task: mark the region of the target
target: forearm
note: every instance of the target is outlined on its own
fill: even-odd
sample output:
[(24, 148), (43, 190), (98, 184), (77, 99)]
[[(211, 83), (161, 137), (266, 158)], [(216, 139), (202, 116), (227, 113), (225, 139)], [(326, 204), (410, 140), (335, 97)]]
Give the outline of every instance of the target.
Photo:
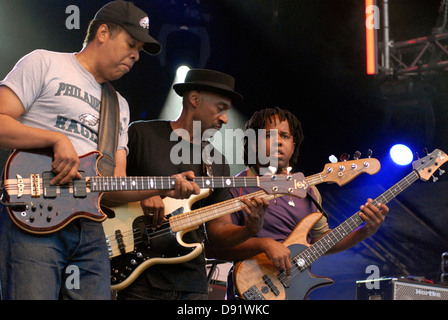
[(257, 238), (253, 237), (235, 246), (231, 247), (227, 247), (217, 246), (216, 244), (212, 245), (209, 242), (205, 245), (207, 257), (230, 261), (237, 261), (244, 260), (261, 253), (265, 253), (265, 243), (270, 239), (264, 238)]
[(221, 225), (213, 229), (209, 228), (208, 231), (208, 238), (210, 242), (217, 246), (221, 248), (230, 248), (240, 244), (244, 242), (255, 235), (245, 226), (240, 226), (230, 223), (227, 224)]
[(0, 136), (2, 137), (0, 140), (0, 147), (7, 149), (29, 149), (50, 148), (54, 146), (59, 139), (67, 139), (65, 135), (59, 133), (24, 125), (8, 115), (0, 115)]

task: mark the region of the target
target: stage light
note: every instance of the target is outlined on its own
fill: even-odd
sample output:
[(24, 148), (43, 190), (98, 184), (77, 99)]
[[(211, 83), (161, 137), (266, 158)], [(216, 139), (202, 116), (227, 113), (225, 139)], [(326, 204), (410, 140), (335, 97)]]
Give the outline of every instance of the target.
[(390, 150), (390, 155), (395, 164), (402, 165), (407, 165), (412, 162), (413, 158), (413, 156), (412, 152), (409, 147), (406, 146), (402, 144), (395, 144)]
[[(177, 95), (172, 88), (169, 92), (164, 105), (159, 115), (159, 119), (170, 120), (176, 120), (179, 116), (181, 112), (182, 108), (182, 98)], [(172, 85), (184, 82), (187, 73), (190, 69), (187, 65), (182, 65), (177, 68), (174, 79)]]
[(176, 75), (178, 81), (179, 79), (179, 82), (183, 82), (186, 76), (186, 75), (190, 69), (188, 66), (184, 65), (181, 66), (177, 68)]

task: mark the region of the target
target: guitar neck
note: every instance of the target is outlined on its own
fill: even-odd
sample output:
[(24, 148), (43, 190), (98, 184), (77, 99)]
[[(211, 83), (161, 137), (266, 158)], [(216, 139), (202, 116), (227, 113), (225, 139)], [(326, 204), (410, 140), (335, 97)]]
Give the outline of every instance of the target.
[[(359, 211), (346, 220), (311, 246), (310, 246), (292, 259), (293, 263), (303, 270), (311, 266), (311, 264), (328, 251), (335, 245), (361, 225), (363, 221), (359, 216), (360, 211)], [(419, 178), (417, 173), (413, 171), (374, 200), (371, 202), (375, 205), (378, 205), (379, 203), (386, 204), (412, 184)]]
[[(186, 230), (196, 227), (204, 223), (228, 214), (239, 211), (243, 208), (244, 204), (240, 200), (250, 198), (257, 196), (268, 201), (285, 194), (267, 194), (265, 191), (261, 190), (256, 192), (235, 198), (202, 208), (201, 208), (170, 217), (169, 221), (172, 231), (175, 232)], [(320, 174), (316, 174), (305, 178), (306, 181), (310, 186), (324, 182)]]
[[(174, 189), (175, 183), (175, 178), (173, 177), (154, 176), (144, 177), (90, 177), (90, 191), (95, 192), (122, 191), (155, 190), (161, 190)], [(193, 181), (201, 188), (222, 188), (245, 187), (259, 187), (259, 181), (257, 177), (196, 177)]]

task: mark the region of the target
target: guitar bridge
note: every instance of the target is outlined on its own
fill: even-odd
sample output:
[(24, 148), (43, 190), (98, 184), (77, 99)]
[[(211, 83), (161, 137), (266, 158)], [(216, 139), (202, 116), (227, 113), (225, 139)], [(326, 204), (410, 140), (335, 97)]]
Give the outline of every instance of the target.
[(36, 198), (40, 197), (40, 175), (38, 174), (31, 174), (30, 177), (31, 195), (31, 197)]

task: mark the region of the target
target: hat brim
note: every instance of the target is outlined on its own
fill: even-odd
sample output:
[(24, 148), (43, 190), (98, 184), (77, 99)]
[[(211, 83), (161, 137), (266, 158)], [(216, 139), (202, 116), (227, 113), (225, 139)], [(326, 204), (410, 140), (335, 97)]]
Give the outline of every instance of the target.
[(173, 88), (179, 96), (183, 96), (184, 92), (187, 91), (196, 90), (200, 91), (200, 90), (217, 93), (230, 98), (233, 104), (237, 104), (243, 101), (243, 96), (238, 93), (237, 92), (218, 87), (205, 84), (195, 83), (179, 83), (174, 85), (173, 84)]
[(122, 25), (125, 30), (135, 39), (144, 43), (143, 48), (144, 51), (151, 55), (156, 55), (160, 53), (162, 48), (161, 44), (146, 32), (140, 28), (133, 26), (126, 25)]

